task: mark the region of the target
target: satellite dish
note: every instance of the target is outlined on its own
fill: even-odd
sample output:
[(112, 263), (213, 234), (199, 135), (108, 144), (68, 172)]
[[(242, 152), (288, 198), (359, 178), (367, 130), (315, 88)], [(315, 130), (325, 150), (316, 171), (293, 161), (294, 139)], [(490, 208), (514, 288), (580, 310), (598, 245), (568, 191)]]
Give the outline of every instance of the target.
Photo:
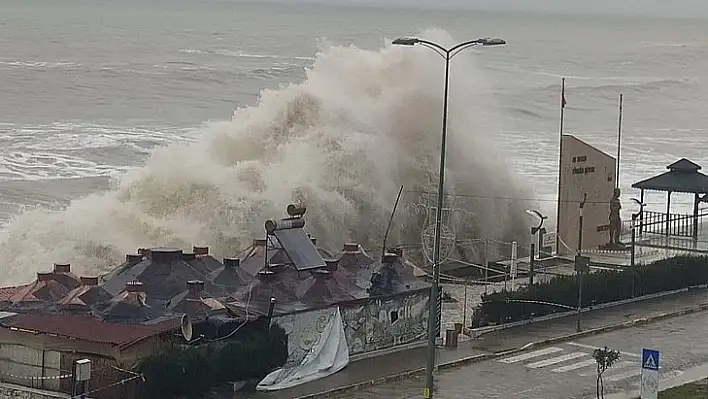
[(183, 314), (181, 318), (181, 327), (180, 327), (182, 335), (187, 342), (188, 340), (188, 342), (192, 340), (193, 333), (193, 329), (192, 324), (187, 314)]

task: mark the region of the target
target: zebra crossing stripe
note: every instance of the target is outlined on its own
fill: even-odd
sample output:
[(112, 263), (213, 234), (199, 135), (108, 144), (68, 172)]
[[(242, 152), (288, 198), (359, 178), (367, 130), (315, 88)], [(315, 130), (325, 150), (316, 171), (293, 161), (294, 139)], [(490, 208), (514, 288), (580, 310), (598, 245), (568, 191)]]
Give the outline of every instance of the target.
[[(598, 349), (600, 347), (573, 342), (568, 342), (567, 344), (569, 345), (592, 350)], [(626, 357), (633, 357), (637, 358), (641, 357), (640, 355), (633, 353), (628, 352), (620, 351), (620, 354)]]
[(596, 364), (596, 360), (594, 359), (590, 359), (584, 361), (557, 368), (552, 370), (552, 372), (560, 373), (574, 370), (594, 365)]
[(561, 348), (554, 347), (550, 347), (539, 350), (499, 360), (499, 362), (505, 363), (509, 364), (518, 362), (536, 357), (556, 353), (564, 350)]
[[(617, 370), (618, 370), (631, 366), (636, 366), (637, 364), (636, 362), (628, 361), (625, 361), (617, 363), (610, 368), (607, 371), (608, 374)], [(581, 377), (587, 377), (596, 376), (596, 373), (592, 372), (594, 373), (585, 373), (581, 374)]]
[(641, 373), (641, 369), (638, 368), (624, 373), (613, 375), (605, 378), (605, 380), (615, 382), (619, 381), (636, 376), (639, 376)]
[(535, 362), (536, 363), (527, 364), (526, 367), (533, 368), (539, 368), (571, 360), (588, 355), (586, 352), (574, 352), (568, 354)]

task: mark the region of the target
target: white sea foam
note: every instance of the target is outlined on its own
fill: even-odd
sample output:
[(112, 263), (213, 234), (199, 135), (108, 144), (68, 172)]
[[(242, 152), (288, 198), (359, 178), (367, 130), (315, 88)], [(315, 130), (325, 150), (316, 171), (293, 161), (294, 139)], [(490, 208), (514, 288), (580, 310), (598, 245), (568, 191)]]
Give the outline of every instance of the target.
[[(75, 265), (78, 272), (96, 274), (120, 262), (125, 253), (150, 245), (188, 247), (194, 244), (209, 244), (217, 255), (232, 255), (249, 244), (253, 235), (263, 236), (263, 222), (268, 218), (282, 216), (286, 204), (302, 200), (308, 205), (307, 226), (323, 246), (336, 249), (345, 241), (355, 240), (369, 248), (379, 246), (399, 185), (411, 191), (430, 190), (437, 172), (441, 117), (443, 61), (425, 48), (404, 48), (387, 45), (377, 52), (350, 47), (323, 47), (303, 82), (272, 91), (264, 91), (257, 106), (236, 110), (231, 121), (210, 125), (196, 142), (171, 144), (154, 152), (144, 167), (131, 170), (110, 191), (77, 200), (61, 212), (34, 210), (21, 214), (7, 226), (0, 244), (0, 263), (4, 269), (5, 283), (29, 281), (36, 271), (49, 268), (52, 262), (67, 261)], [(478, 119), (488, 116), (489, 99), (477, 93), (489, 92), (474, 64), (473, 55), (457, 56), (452, 74), (447, 189), (485, 198), (466, 198), (457, 203), (468, 211), (457, 226), (457, 239), (485, 238), (502, 239), (524, 237), (528, 220), (524, 204), (498, 200), (494, 197), (525, 197), (507, 171), (503, 155), (494, 149), (495, 131), (477, 129)], [(405, 205), (418, 201), (418, 194), (407, 192), (388, 243), (419, 244), (422, 220)], [(426, 37), (449, 45), (455, 42), (444, 31), (432, 30), (424, 32)]]

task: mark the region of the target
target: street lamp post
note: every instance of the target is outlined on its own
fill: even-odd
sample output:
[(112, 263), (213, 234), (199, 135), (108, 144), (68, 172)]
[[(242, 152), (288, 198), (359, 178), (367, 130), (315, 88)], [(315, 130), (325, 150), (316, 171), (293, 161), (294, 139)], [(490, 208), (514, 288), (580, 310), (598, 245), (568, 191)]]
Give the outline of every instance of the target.
[(533, 297), (534, 280), (535, 266), (535, 249), (536, 237), (538, 233), (541, 229), (547, 217), (543, 215), (539, 212), (534, 210), (527, 210), (527, 214), (528, 213), (538, 218), (539, 222), (538, 226), (531, 227), (531, 242), (530, 246), (529, 267), (529, 289)]
[(412, 46), (419, 45), (430, 48), (445, 59), (445, 69), (442, 126), (437, 204), (433, 256), (433, 282), (429, 299), (428, 348), (428, 356), (426, 370), (426, 385), (424, 393), (426, 399), (433, 398), (433, 372), (435, 365), (435, 339), (437, 335), (437, 326), (440, 322), (441, 316), (438, 311), (440, 272), (440, 254), (442, 219), (442, 211), (444, 199), (444, 181), (447, 129), (448, 101), (450, 60), (464, 49), (478, 45), (487, 46), (505, 45), (507, 43), (501, 39), (486, 38), (469, 41), (458, 44), (450, 48), (446, 48), (436, 43), (422, 39), (414, 38), (400, 38), (393, 41), (394, 45)]
[(584, 271), (585, 265), (581, 265), (583, 229), (584, 213), (584, 208), (587, 198), (587, 194), (584, 194), (583, 200), (579, 205), (579, 219), (578, 242), (575, 266), (578, 284), (578, 299), (577, 310), (576, 331), (581, 333), (581, 320), (582, 298), (582, 276)]
[(632, 275), (632, 297), (635, 298), (635, 282), (636, 278), (635, 259), (636, 230), (636, 220), (639, 218), (643, 211), (644, 204), (639, 200), (635, 198), (631, 198), (639, 207), (639, 212), (631, 214), (631, 259), (630, 264)]

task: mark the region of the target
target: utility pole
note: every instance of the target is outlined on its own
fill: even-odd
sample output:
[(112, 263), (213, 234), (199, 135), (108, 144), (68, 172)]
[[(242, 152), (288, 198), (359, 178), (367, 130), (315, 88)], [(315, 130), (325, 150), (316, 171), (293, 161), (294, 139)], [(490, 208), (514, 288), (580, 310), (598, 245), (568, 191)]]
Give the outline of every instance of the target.
[(578, 243), (575, 269), (576, 267), (576, 274), (578, 282), (578, 294), (577, 317), (577, 323), (576, 328), (577, 332), (581, 332), (581, 319), (582, 297), (582, 283), (583, 267), (581, 267), (580, 262), (582, 254), (583, 219), (584, 217), (584, 208), (587, 198), (587, 194), (585, 193), (582, 201), (579, 206), (579, 220)]
[(515, 280), (517, 272), (517, 254), (518, 254), (517, 250), (518, 246), (516, 241), (513, 241), (512, 244), (511, 267), (510, 273), (511, 275), (511, 291), (513, 292), (515, 289)]
[(484, 239), (484, 263), (485, 269), (484, 267), (485, 273), (485, 295), (487, 295), (488, 291), (488, 282), (489, 274), (488, 276), (489, 268), (489, 262), (488, 251), (489, 249), (488, 244), (488, 240)]
[(631, 257), (630, 264), (632, 276), (632, 288), (631, 293), (633, 299), (635, 296), (635, 278), (636, 274), (635, 265), (636, 264), (635, 259), (636, 232), (636, 219), (639, 214), (631, 214)]
[(631, 257), (630, 264), (632, 275), (632, 298), (634, 298), (636, 294), (635, 292), (636, 268), (635, 252), (636, 244), (636, 220), (639, 218), (643, 211), (644, 203), (639, 200), (635, 198), (630, 199), (639, 205), (639, 212), (631, 214)]
[(533, 297), (534, 278), (535, 264), (535, 247), (536, 227), (531, 227), (531, 242), (530, 246), (529, 267), (529, 288), (531, 293), (531, 297)]

